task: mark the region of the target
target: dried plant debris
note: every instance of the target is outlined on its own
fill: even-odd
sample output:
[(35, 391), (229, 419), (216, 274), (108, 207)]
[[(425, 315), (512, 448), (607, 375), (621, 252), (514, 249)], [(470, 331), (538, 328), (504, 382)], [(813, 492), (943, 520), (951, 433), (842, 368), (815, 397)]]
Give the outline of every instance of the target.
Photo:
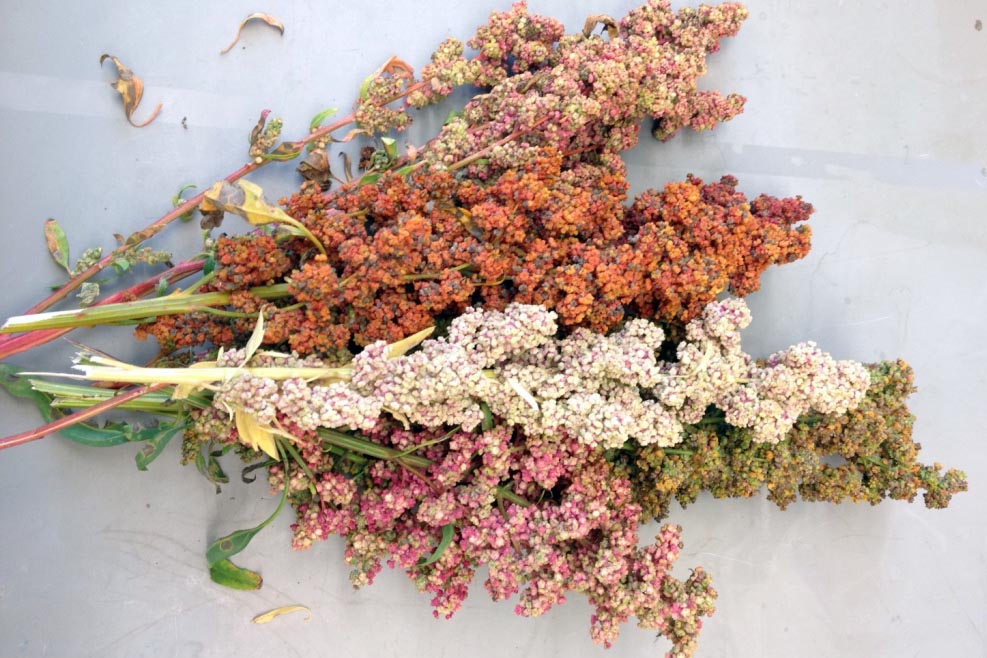
[(271, 622), (276, 618), (282, 615), (302, 611), (308, 613), (305, 619), (308, 622), (311, 618), (311, 611), (307, 606), (301, 605), (289, 605), (276, 608), (256, 616), (252, 620), (254, 624), (263, 624)]
[(284, 24), (278, 19), (270, 14), (255, 12), (243, 19), (240, 24), (234, 39), (230, 44), (220, 51), (220, 55), (228, 52), (237, 44), (240, 39), (242, 31), (246, 24), (252, 21), (257, 20), (262, 21), (268, 25), (278, 30), (283, 36), (285, 29)]
[(111, 59), (117, 69), (118, 79), (110, 85), (122, 96), (125, 111), (128, 122), (135, 127), (144, 127), (156, 118), (162, 108), (162, 103), (158, 104), (147, 119), (141, 123), (134, 123), (133, 116), (141, 100), (144, 86), (143, 81), (134, 74), (132, 70), (121, 63), (117, 57), (104, 53), (100, 58), (100, 66), (107, 59)]

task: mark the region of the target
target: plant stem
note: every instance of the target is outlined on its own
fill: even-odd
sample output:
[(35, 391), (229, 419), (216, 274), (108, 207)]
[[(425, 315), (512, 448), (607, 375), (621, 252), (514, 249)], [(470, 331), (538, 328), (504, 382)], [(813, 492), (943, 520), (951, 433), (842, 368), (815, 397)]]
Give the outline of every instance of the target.
[[(132, 234), (124, 243), (82, 272), (74, 276), (60, 288), (27, 310), (24, 315), (32, 314), (44, 311), (65, 298), (84, 283), (111, 264), (117, 258), (160, 232), (166, 226), (187, 213), (192, 211), (203, 201), (208, 190), (207, 189), (188, 199), (143, 229)], [(303, 138), (291, 143), (290, 146), (300, 150), (310, 143), (318, 141), (339, 129), (355, 122), (355, 114), (351, 113), (333, 123), (317, 128)], [(272, 159), (261, 159), (245, 164), (224, 178), (227, 182), (232, 183), (273, 161)], [(379, 105), (385, 105), (404, 98), (425, 85), (420, 81)]]
[[(375, 458), (386, 460), (397, 460), (405, 465), (420, 468), (426, 468), (434, 463), (430, 460), (423, 457), (412, 455), (356, 437), (332, 429), (320, 428), (317, 432), (320, 437), (331, 445)], [(496, 493), (498, 497), (524, 507), (530, 506), (529, 502), (506, 487), (498, 487)]]
[[(19, 316), (9, 319), (0, 329), (0, 333), (10, 333), (46, 329), (84, 327), (143, 319), (163, 315), (183, 314), (201, 307), (223, 306), (229, 303), (231, 296), (229, 292), (216, 291), (196, 294), (177, 293), (161, 298), (103, 305), (71, 310)], [(250, 288), (247, 292), (261, 299), (275, 299), (289, 296), (287, 283)]]
[[(199, 260), (190, 260), (179, 264), (144, 281), (110, 295), (92, 306), (104, 306), (145, 296), (155, 290), (162, 279), (170, 283), (178, 281), (202, 269), (205, 261)], [(19, 336), (0, 336), (0, 360), (44, 344), (64, 335), (71, 331), (72, 327), (60, 329), (32, 331)]]
[(120, 406), (151, 392), (157, 391), (168, 385), (164, 384), (152, 384), (139, 387), (113, 397), (89, 408), (63, 417), (32, 430), (13, 435), (0, 439), (0, 450), (18, 446), (38, 439), (89, 419), (101, 413)]

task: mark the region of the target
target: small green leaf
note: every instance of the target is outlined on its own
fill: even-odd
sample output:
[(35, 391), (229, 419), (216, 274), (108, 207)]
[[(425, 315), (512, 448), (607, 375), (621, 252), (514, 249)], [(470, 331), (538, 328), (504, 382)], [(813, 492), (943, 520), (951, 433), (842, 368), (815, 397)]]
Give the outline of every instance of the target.
[(310, 126), (311, 131), (314, 131), (320, 127), (326, 119), (330, 118), (338, 112), (338, 108), (327, 108), (314, 116), (311, 121)]
[(265, 160), (289, 161), (298, 157), (302, 152), (302, 148), (297, 146), (293, 143), (287, 142), (283, 142), (273, 151), (261, 154), (259, 156)]
[[(175, 195), (174, 194), (171, 200), (174, 208), (177, 208), (185, 202), (182, 196), (185, 190), (190, 189), (196, 189), (195, 184), (184, 184), (179, 189)], [(191, 220), (193, 215), (193, 210), (191, 209), (180, 216), (181, 220), (186, 222)]]
[(121, 274), (126, 272), (131, 268), (131, 264), (129, 260), (125, 258), (119, 258), (113, 261), (113, 266), (116, 271)]
[(376, 183), (379, 179), (381, 175), (380, 173), (372, 173), (370, 174), (366, 174), (359, 179), (357, 186), (358, 187), (365, 185), (372, 184)]
[(165, 295), (170, 284), (169, 283), (166, 277), (162, 277), (159, 281), (156, 287), (156, 296), (161, 297)]
[(179, 423), (174, 425), (169, 425), (158, 427), (155, 435), (147, 439), (144, 447), (135, 455), (135, 459), (138, 470), (144, 471), (148, 470), (147, 466), (159, 456), (175, 434), (184, 429), (184, 424)]
[(287, 486), (283, 488), (281, 500), (272, 515), (254, 528), (239, 530), (216, 540), (208, 547), (206, 554), (207, 561), (210, 567), (233, 556), (245, 549), (254, 536), (262, 530), (275, 519), (281, 510), (287, 497)]
[(367, 99), (369, 92), (369, 87), (370, 85), (378, 75), (379, 71), (375, 71), (375, 72), (364, 79), (359, 88), (359, 97), (362, 102)]
[(205, 276), (211, 274), (215, 269), (215, 261), (214, 257), (210, 254), (205, 260), (202, 271)]
[(386, 137), (381, 137), (381, 141), (384, 147), (384, 150), (387, 155), (392, 161), (398, 158), (397, 151), (396, 140), (392, 138)]
[(55, 262), (62, 267), (71, 275), (71, 269), (69, 265), (69, 246), (66, 235), (56, 220), (50, 217), (44, 224), (44, 233), (48, 249)]
[(210, 566), (210, 576), (213, 582), (232, 589), (243, 590), (258, 590), (262, 585), (262, 577), (256, 572), (239, 567), (228, 560), (224, 559)]
[(492, 412), (490, 408), (486, 402), (480, 402), (480, 407), (483, 414), (483, 419), (481, 425), (482, 431), (490, 431), (494, 426), (494, 420)]
[(434, 563), (439, 560), (452, 541), (455, 533), (455, 525), (451, 523), (443, 526), (441, 540), (432, 554), (426, 559), (419, 560), (416, 566), (427, 566)]
[(223, 470), (215, 455), (210, 452), (207, 455), (200, 450), (196, 454), (195, 463), (198, 471), (210, 482), (214, 484), (217, 494), (221, 493), (222, 489), (219, 485), (228, 483), (229, 479)]

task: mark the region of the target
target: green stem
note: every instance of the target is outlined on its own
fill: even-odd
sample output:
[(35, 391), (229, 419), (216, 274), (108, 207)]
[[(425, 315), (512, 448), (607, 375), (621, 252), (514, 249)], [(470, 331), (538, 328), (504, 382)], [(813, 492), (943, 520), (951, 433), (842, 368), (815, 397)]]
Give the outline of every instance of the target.
[(316, 479), (313, 473), (305, 462), (295, 446), (289, 441), (283, 441), (282, 444), (285, 451), (293, 458), (309, 479), (311, 483), (315, 483)]
[(166, 384), (154, 384), (140, 387), (119, 393), (112, 397), (88, 408), (55, 420), (32, 430), (9, 436), (0, 439), (0, 450), (16, 446), (39, 439), (92, 418), (99, 414), (127, 403), (148, 393), (163, 389)]
[[(116, 389), (96, 388), (91, 386), (62, 383), (36, 379), (29, 380), (33, 389), (54, 398), (52, 406), (64, 408), (87, 408), (116, 396), (118, 392)], [(181, 406), (172, 399), (172, 388), (168, 387), (156, 392), (149, 393), (132, 401), (119, 405), (121, 409), (135, 410), (166, 414), (175, 413), (182, 406), (203, 409), (211, 406), (211, 401), (206, 397), (193, 393), (183, 400)]]
[[(0, 333), (12, 333), (42, 329), (51, 329), (94, 326), (120, 322), (125, 322), (164, 315), (184, 314), (199, 307), (212, 307), (228, 305), (232, 293), (219, 291), (194, 294), (177, 293), (166, 297), (89, 307), (81, 309), (12, 317), (0, 329)], [(276, 299), (290, 296), (287, 283), (266, 286), (260, 286), (248, 289), (250, 294), (261, 299)]]
[[(408, 466), (420, 468), (427, 468), (434, 463), (430, 460), (419, 456), (404, 454), (400, 451), (393, 449), (331, 429), (319, 428), (318, 433), (321, 438), (331, 445), (365, 455), (374, 458), (386, 460), (397, 460)], [(530, 505), (527, 500), (505, 487), (498, 487), (496, 492), (497, 498), (502, 498), (520, 506), (526, 507)]]

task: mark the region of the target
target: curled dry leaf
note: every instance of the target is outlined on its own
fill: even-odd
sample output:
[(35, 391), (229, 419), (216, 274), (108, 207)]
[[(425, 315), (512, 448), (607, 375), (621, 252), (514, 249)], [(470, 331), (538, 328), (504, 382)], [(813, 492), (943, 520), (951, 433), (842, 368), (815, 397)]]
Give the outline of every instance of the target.
[(311, 620), (311, 611), (307, 606), (301, 605), (288, 605), (277, 608), (271, 610), (255, 616), (252, 620), (254, 624), (263, 624), (271, 622), (277, 617), (286, 614), (302, 611), (308, 613), (305, 621)]
[(297, 171), (305, 180), (314, 182), (323, 190), (329, 189), (331, 185), (333, 175), (331, 169), (327, 153), (324, 148), (316, 148), (310, 152), (306, 158), (297, 166)]
[(125, 66), (114, 55), (104, 54), (100, 58), (100, 66), (107, 59), (111, 59), (117, 69), (118, 79), (110, 85), (122, 96), (125, 111), (128, 122), (135, 127), (144, 127), (156, 118), (162, 108), (162, 103), (158, 104), (146, 121), (139, 124), (133, 122), (133, 114), (140, 102), (143, 92), (143, 81), (133, 73), (131, 69)]
[(586, 38), (590, 37), (597, 24), (600, 24), (605, 28), (610, 39), (615, 39), (619, 36), (618, 26), (615, 20), (610, 16), (603, 14), (596, 14), (588, 17), (584, 25), (583, 34)]
[(277, 18), (269, 14), (256, 12), (251, 14), (241, 21), (234, 40), (225, 48), (219, 54), (224, 54), (231, 50), (239, 40), (244, 26), (249, 22), (255, 20), (259, 20), (276, 29), (283, 35), (285, 30), (284, 24)]

